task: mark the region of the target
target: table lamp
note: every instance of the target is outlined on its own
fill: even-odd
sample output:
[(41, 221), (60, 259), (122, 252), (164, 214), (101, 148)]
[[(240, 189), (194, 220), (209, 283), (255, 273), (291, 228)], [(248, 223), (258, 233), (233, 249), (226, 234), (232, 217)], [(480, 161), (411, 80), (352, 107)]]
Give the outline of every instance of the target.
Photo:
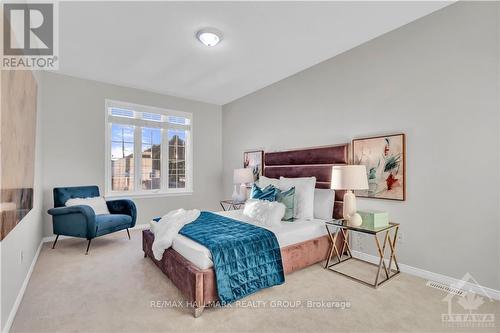
[(233, 178), (234, 190), (232, 196), (232, 200), (235, 202), (243, 202), (247, 199), (247, 194), (246, 183), (253, 183), (254, 179), (254, 176), (251, 168), (242, 168), (234, 170)]
[(361, 190), (368, 189), (368, 183), (366, 169), (365, 165), (345, 165), (341, 166), (332, 166), (331, 188), (337, 190), (346, 190), (343, 201), (343, 218), (346, 219), (351, 226), (360, 226), (362, 223), (361, 215), (357, 214), (356, 205), (356, 199), (352, 190)]

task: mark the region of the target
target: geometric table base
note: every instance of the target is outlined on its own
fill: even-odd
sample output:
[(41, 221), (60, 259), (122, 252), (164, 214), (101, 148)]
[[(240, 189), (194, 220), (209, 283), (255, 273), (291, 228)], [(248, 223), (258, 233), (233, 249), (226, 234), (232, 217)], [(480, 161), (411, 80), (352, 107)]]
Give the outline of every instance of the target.
[[(396, 243), (399, 224), (391, 224), (386, 228), (379, 231), (367, 231), (362, 229), (347, 226), (330, 224), (326, 223), (326, 227), (331, 241), (329, 255), (324, 268), (328, 269), (351, 279), (372, 287), (376, 288), (398, 275), (400, 271), (396, 256)], [(372, 234), (374, 236), (379, 259), (378, 265), (352, 256), (352, 252), (348, 241), (349, 235), (349, 231)], [(351, 259), (357, 260), (378, 267), (374, 283), (370, 283), (353, 276), (337, 270), (336, 266)], [(339, 231), (342, 233), (343, 239), (340, 252), (336, 242)], [(381, 247), (377, 234), (385, 232), (383, 244)], [(389, 265), (385, 264), (385, 256), (386, 248), (389, 248)], [(380, 272), (383, 267), (385, 274), (385, 279), (379, 280)], [(336, 232), (331, 232), (328, 226), (340, 229)], [(394, 234), (392, 238), (390, 232), (394, 229)], [(395, 269), (391, 269), (394, 262)], [(335, 261), (331, 265), (330, 261)], [(348, 254), (344, 255), (345, 251)]]

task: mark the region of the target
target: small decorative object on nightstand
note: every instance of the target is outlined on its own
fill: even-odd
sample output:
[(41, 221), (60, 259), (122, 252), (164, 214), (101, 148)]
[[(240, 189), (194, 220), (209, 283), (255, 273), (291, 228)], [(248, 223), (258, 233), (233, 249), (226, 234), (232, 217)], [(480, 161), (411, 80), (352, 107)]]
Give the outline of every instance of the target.
[(345, 165), (341, 166), (332, 166), (331, 184), (331, 188), (337, 190), (346, 190), (343, 200), (343, 218), (347, 220), (351, 226), (359, 227), (362, 223), (361, 216), (356, 211), (356, 199), (352, 190), (359, 190), (368, 189), (368, 184), (366, 171), (366, 167), (363, 165)]
[(243, 207), (245, 204), (245, 202), (236, 202), (232, 200), (224, 200), (220, 201), (220, 204), (223, 210), (223, 211), (236, 210), (243, 208)]
[[(330, 250), (328, 258), (325, 265), (325, 268), (357, 281), (376, 288), (387, 281), (391, 279), (400, 273), (399, 267), (396, 257), (396, 246), (397, 236), (399, 228), (399, 224), (391, 222), (386, 226), (376, 228), (367, 226), (353, 227), (344, 219), (328, 221), (325, 224), (330, 240)], [(349, 242), (349, 232), (357, 232), (374, 236), (377, 252), (379, 259), (377, 273), (374, 283), (370, 283), (340, 271), (336, 269), (336, 266), (350, 259), (355, 259), (373, 265), (372, 263), (353, 257)], [(380, 281), (379, 278), (382, 267), (386, 278)], [(387, 248), (389, 249), (388, 265), (386, 265), (385, 253)], [(338, 247), (337, 240), (340, 233), (341, 235), (341, 247)], [(379, 240), (378, 234), (383, 234), (383, 244)], [(335, 261), (334, 263), (330, 264), (331, 261)], [(391, 238), (391, 231), (393, 233)], [(393, 263), (395, 267), (393, 270)]]
[(247, 191), (246, 184), (254, 182), (254, 178), (253, 174), (252, 169), (248, 168), (243, 168), (239, 169), (235, 169), (233, 176), (234, 190), (232, 196), (232, 201), (241, 203), (247, 200)]
[(377, 228), (384, 227), (389, 225), (389, 217), (387, 212), (374, 210), (366, 210), (362, 211), (358, 211), (362, 219), (362, 226), (364, 227), (373, 228)]

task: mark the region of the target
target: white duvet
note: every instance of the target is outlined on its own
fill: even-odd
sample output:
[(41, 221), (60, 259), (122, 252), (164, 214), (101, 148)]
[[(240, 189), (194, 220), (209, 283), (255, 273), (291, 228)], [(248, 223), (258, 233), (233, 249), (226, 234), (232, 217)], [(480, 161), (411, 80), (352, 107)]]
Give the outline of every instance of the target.
[(196, 209), (190, 210), (178, 209), (169, 212), (161, 218), (158, 222), (152, 221), (150, 222), (151, 230), (155, 236), (152, 246), (153, 254), (156, 260), (161, 260), (165, 250), (171, 247), (174, 239), (182, 228), (183, 226), (196, 220), (200, 216), (200, 211)]

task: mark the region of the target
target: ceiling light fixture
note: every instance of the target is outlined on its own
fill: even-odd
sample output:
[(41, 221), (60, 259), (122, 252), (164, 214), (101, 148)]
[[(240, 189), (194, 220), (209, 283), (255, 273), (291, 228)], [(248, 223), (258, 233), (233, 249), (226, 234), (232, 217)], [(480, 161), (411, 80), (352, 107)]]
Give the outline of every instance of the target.
[(197, 32), (196, 35), (197, 39), (202, 43), (207, 46), (212, 47), (217, 45), (223, 38), (222, 33), (219, 31), (215, 29), (211, 28), (206, 28)]

